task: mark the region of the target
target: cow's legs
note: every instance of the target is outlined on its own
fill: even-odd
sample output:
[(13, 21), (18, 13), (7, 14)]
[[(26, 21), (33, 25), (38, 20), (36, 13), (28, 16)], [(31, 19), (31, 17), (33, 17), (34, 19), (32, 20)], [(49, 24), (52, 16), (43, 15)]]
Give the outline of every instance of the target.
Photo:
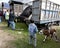
[(56, 32), (54, 32), (53, 35), (55, 37), (56, 41), (58, 41)]
[(43, 41), (45, 42), (47, 38), (47, 37), (46, 35)]
[(53, 36), (53, 34), (50, 34), (51, 39)]

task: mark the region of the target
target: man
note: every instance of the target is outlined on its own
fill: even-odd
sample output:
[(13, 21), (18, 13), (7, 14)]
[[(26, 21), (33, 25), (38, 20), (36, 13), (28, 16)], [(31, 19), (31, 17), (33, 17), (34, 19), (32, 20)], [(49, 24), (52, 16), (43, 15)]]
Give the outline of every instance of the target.
[(5, 21), (6, 12), (5, 10), (3, 13), (3, 17)]
[(15, 30), (15, 22), (14, 21), (15, 17), (13, 13), (13, 10), (10, 10), (9, 19), (9, 25), (11, 26), (12, 30)]
[(5, 19), (8, 20), (9, 20), (9, 14), (8, 9), (6, 12)]
[(31, 22), (29, 25), (28, 29), (29, 33), (29, 44), (32, 44), (32, 42), (35, 48), (36, 46), (36, 32), (38, 32), (37, 26), (35, 25), (33, 20), (30, 20)]
[(0, 24), (2, 21), (2, 15), (3, 17), (2, 11), (0, 11)]
[(7, 9), (5, 16), (5, 20), (6, 20), (8, 25), (7, 25), (9, 28), (9, 13)]

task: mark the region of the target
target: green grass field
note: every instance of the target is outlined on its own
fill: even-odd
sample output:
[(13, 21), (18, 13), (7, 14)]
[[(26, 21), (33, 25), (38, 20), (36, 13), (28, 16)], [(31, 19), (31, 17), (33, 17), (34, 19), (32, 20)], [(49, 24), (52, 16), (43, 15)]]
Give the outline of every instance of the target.
[[(0, 23), (1, 28), (2, 26), (2, 30), (4, 30), (4, 31), (9, 33), (15, 37), (15, 40), (11, 42), (11, 45), (16, 47), (17, 48), (34, 48), (33, 45), (29, 45), (28, 42), (28, 38), (29, 38), (28, 34), (28, 30), (26, 29), (28, 29), (26, 25), (22, 23), (16, 23), (16, 30), (11, 30), (10, 28), (6, 27), (6, 23), (2, 22), (4, 23)], [(39, 35), (37, 32), (37, 48), (60, 48), (60, 42), (57, 42), (52, 39), (48, 38), (47, 41), (43, 43), (44, 35)], [(60, 37), (60, 27), (55, 27), (57, 30), (58, 37)], [(23, 29), (25, 30), (20, 30)]]

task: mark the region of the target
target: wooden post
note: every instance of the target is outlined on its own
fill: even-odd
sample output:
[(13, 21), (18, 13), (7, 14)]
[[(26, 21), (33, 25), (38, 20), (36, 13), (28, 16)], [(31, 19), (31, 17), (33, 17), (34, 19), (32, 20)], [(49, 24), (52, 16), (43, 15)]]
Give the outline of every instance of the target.
[(4, 3), (2, 1), (2, 15), (3, 13)]
[(3, 12), (4, 4), (2, 1), (2, 20), (4, 20)]
[(13, 14), (14, 12), (14, 4), (11, 0), (10, 6), (10, 10), (13, 10)]

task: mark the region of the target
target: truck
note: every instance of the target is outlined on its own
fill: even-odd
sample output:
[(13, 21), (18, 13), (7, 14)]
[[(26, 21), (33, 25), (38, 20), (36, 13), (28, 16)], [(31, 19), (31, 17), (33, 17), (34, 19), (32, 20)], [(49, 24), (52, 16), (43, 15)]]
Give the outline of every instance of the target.
[(52, 2), (48, 0), (35, 0), (34, 2), (33, 0), (32, 11), (32, 19), (33, 19), (35, 23), (42, 24), (53, 23), (57, 22), (55, 23), (59, 23), (60, 21), (60, 5), (56, 3)]
[[(34, 4), (32, 4), (32, 7), (29, 8), (29, 9), (26, 9), (21, 13), (20, 18), (21, 18), (21, 20), (24, 20), (24, 18), (26, 19), (26, 18), (30, 18), (30, 20), (33, 20), (35, 24), (40, 28), (40, 27), (44, 27), (46, 24), (56, 24), (59, 25), (60, 24), (60, 4), (58, 4), (49, 0), (34, 0), (32, 3)], [(30, 12), (29, 12), (30, 9), (32, 13), (29, 15)], [(25, 14), (27, 14), (25, 15)], [(32, 10), (31, 10), (32, 9)], [(27, 12), (28, 11), (28, 12)], [(32, 15), (32, 16), (31, 15)], [(23, 19), (22, 19), (23, 18)], [(27, 23), (27, 22), (26, 22)]]
[[(34, 0), (32, 3), (32, 7), (31, 4), (29, 8), (29, 6), (24, 9), (22, 13), (21, 13), (19, 17), (21, 20), (22, 21), (24, 21), (24, 19), (29, 18), (31, 21), (31, 19), (34, 20), (35, 24), (38, 24), (38, 27), (40, 25), (44, 26), (43, 25), (51, 23), (58, 23), (59, 25), (60, 19), (60, 4), (53, 2), (49, 0)], [(29, 11), (30, 9), (30, 13)], [(24, 4), (23, 3), (23, 5), (24, 5)]]

